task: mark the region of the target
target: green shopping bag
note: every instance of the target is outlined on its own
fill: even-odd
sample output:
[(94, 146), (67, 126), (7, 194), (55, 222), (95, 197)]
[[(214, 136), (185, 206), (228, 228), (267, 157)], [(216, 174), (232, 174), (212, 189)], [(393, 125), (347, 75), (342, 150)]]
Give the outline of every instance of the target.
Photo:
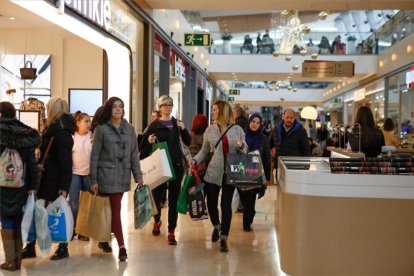
[(178, 198), (177, 207), (177, 212), (182, 214), (186, 214), (187, 213), (188, 203), (188, 189), (191, 183), (195, 181), (195, 177), (194, 176), (190, 174), (190, 170), (188, 170), (184, 178), (181, 186), (181, 190)]
[(172, 178), (169, 180), (175, 180), (176, 178), (175, 172), (172, 161), (170, 153), (168, 147), (167, 142), (158, 142), (160, 143), (153, 144), (152, 147), (152, 152), (153, 152), (158, 149), (165, 149), (166, 154), (168, 159), (169, 165), (171, 169), (172, 174)]

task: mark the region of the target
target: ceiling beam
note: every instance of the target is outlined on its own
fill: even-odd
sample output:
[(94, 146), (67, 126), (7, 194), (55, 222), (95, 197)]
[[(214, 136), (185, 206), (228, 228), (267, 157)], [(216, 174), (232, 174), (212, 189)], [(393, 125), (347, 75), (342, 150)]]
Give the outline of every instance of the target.
[(334, 10), (338, 11), (345, 10), (377, 10), (400, 9), (406, 10), (410, 9), (414, 9), (414, 0), (329, 0), (331, 1), (323, 0), (292, 0), (288, 1), (264, 0), (259, 1), (243, 0), (232, 1), (214, 0), (204, 1), (206, 0), (145, 0), (153, 9), (168, 9), (191, 10), (282, 10), (286, 9), (291, 10), (312, 10), (316, 11), (325, 10)]

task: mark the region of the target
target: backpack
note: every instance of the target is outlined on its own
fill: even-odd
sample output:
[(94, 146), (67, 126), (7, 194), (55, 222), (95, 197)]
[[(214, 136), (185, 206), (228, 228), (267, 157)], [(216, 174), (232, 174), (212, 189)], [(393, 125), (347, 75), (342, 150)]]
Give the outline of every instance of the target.
[(21, 188), (24, 184), (24, 165), (22, 160), (17, 150), (6, 148), (3, 152), (0, 157), (0, 187)]

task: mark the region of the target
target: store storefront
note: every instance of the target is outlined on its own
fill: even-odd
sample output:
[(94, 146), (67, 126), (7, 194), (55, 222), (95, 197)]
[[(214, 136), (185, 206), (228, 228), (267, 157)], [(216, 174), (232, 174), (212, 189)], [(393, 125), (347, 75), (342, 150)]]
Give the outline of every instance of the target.
[(386, 88), (387, 92), (387, 100), (388, 100), (386, 113), (388, 117), (392, 118), (395, 123), (402, 138), (411, 138), (414, 134), (414, 130), (413, 126), (414, 120), (414, 63), (399, 72), (387, 78), (387, 84)]
[[(69, 100), (71, 112), (82, 110), (93, 116), (95, 110), (109, 97), (118, 95), (125, 103), (126, 118), (137, 126), (141, 115), (132, 106), (142, 105), (142, 89), (139, 85), (143, 67), (138, 62), (142, 55), (142, 24), (130, 14), (122, 1), (98, 1), (99, 10), (94, 13), (92, 5), (81, 5), (76, 1), (64, 1), (65, 6), (60, 6), (58, 1), (2, 1), (2, 11), (8, 11), (15, 14), (16, 27), (0, 29), (0, 45), (2, 70), (0, 75), (1, 95), (1, 100), (11, 100), (18, 108), (22, 101), (35, 97), (45, 104), (51, 96), (58, 96)], [(34, 79), (24, 81), (18, 70), (30, 65), (29, 60), (38, 71)], [(14, 89), (16, 93), (5, 93)]]

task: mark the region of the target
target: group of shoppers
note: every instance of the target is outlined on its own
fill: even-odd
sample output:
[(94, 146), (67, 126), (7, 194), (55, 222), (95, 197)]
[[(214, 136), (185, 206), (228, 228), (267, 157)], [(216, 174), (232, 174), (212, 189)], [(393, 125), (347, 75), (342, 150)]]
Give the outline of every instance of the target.
[[(5, 251), (6, 261), (1, 265), (1, 269), (12, 270), (20, 269), (21, 259), (36, 257), (35, 242), (28, 243), (22, 253), (21, 229), (22, 211), (29, 193), (37, 193), (37, 197), (47, 206), (60, 196), (69, 197), (69, 203), (76, 221), (79, 203), (79, 194), (81, 190), (100, 194), (109, 198), (112, 213), (111, 230), (115, 235), (119, 248), (119, 261), (125, 261), (127, 257), (121, 220), (121, 202), (124, 193), (130, 191), (131, 173), (137, 186), (144, 185), (138, 157), (144, 158), (150, 155), (155, 143), (166, 142), (172, 161), (175, 179), (161, 185), (152, 191), (158, 213), (154, 218), (153, 235), (158, 236), (161, 232), (161, 205), (166, 189), (169, 199), (167, 244), (176, 245), (175, 230), (177, 226), (177, 202), (186, 165), (199, 168), (205, 183), (205, 192), (210, 220), (213, 226), (212, 242), (220, 241), (220, 251), (228, 252), (228, 240), (232, 217), (232, 202), (235, 186), (227, 185), (225, 163), (227, 154), (245, 154), (252, 151), (259, 151), (262, 160), (266, 182), (270, 182), (270, 151), (275, 148), (276, 156), (311, 156), (312, 141), (308, 140), (307, 134), (301, 123), (297, 121), (295, 110), (289, 109), (284, 110), (282, 122), (272, 130), (269, 138), (263, 130), (263, 118), (255, 112), (248, 117), (240, 106), (233, 109), (227, 101), (218, 100), (212, 105), (212, 123), (209, 127), (207, 116), (199, 114), (194, 118), (189, 132), (183, 122), (171, 116), (173, 105), (173, 98), (163, 95), (156, 101), (160, 112), (155, 112), (153, 120), (142, 135), (139, 146), (133, 126), (124, 119), (124, 103), (120, 98), (112, 97), (96, 112), (91, 123), (88, 113), (77, 112), (74, 116), (70, 115), (67, 102), (60, 98), (51, 98), (47, 106), (48, 112), (46, 127), (40, 138), (39, 133), (15, 119), (16, 111), (10, 102), (0, 102), (1, 152), (8, 148), (17, 149), (25, 165), (25, 185), (21, 188), (12, 188), (0, 187), (1, 207), (0, 211), (2, 226), (1, 234)], [(378, 155), (378, 147), (384, 144), (384, 135), (375, 127), (371, 109), (362, 106), (358, 111), (355, 122), (359, 125), (363, 134), (362, 150), (368, 156)], [(243, 230), (250, 231), (254, 219), (256, 197), (264, 195), (266, 184), (263, 188), (249, 189), (237, 189), (244, 207), (243, 216)], [(69, 257), (68, 243), (60, 243), (50, 260), (58, 260)], [(324, 124), (318, 132), (318, 141), (323, 143), (329, 138)], [(192, 158), (190, 165), (184, 156), (181, 148), (183, 144), (189, 147)], [(98, 246), (105, 252), (113, 252), (108, 241), (99, 241)], [(36, 161), (35, 150), (39, 146), (41, 155)], [(219, 216), (218, 204), (220, 195), (221, 216)], [(77, 236), (79, 240), (89, 240), (88, 237)]]

